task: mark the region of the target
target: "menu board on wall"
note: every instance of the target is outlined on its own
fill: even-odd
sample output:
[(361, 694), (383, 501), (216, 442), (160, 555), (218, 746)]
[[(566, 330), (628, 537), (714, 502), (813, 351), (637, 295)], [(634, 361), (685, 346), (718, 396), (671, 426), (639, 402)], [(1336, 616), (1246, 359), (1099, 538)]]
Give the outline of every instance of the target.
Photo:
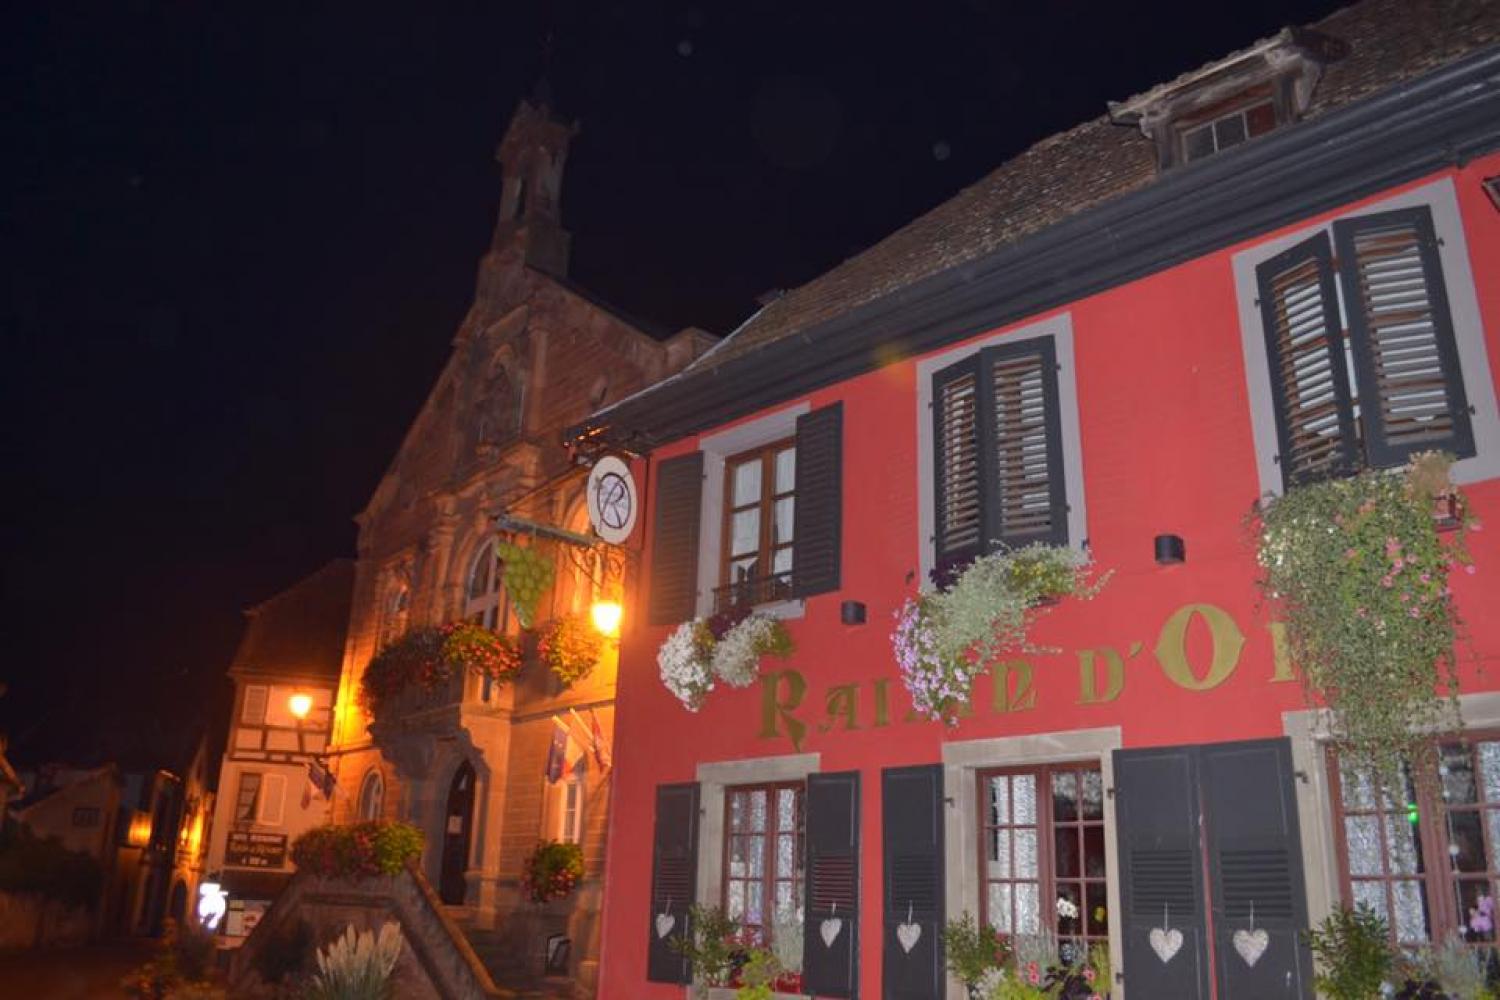
[(287, 849), (287, 836), (282, 834), (257, 833), (245, 831), (230, 831), (224, 860), (227, 866), (250, 868), (281, 868), (285, 865)]

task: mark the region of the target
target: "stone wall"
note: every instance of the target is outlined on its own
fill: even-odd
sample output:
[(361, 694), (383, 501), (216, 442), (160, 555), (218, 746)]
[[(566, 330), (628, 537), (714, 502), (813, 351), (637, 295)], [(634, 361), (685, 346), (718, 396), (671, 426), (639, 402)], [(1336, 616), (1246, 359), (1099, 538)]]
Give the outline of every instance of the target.
[(0, 892), (0, 949), (17, 948), (67, 946), (82, 944), (90, 938), (94, 921), (93, 911), (85, 907), (73, 907), (32, 895)]
[(444, 911), (432, 887), (414, 864), (400, 875), (353, 879), (332, 879), (299, 872), (232, 958), (229, 982), (231, 995), (238, 997), (274, 996), (275, 989), (262, 981), (255, 968), (256, 957), (277, 933), (305, 920), (318, 947), (342, 935), (348, 926), (377, 932), (385, 922), (395, 920), (402, 930), (403, 948), (393, 978), (395, 986), (393, 995), (416, 1000), (476, 1000), (514, 996), (496, 987), (459, 928)]

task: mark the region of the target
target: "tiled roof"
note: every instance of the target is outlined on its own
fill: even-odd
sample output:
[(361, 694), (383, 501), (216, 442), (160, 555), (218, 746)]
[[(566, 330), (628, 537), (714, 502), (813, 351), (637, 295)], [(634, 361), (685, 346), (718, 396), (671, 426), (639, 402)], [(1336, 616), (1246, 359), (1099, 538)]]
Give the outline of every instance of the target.
[[(1018, 242), (1087, 209), (1152, 184), (1158, 177), (1154, 144), (1136, 129), (1115, 124), (1103, 115), (1040, 142), (874, 246), (768, 305), (693, 368), (711, 369), (793, 335), (814, 335), (819, 324), (941, 272)], [(1303, 118), (1313, 119), (1378, 91), (1412, 79), (1467, 54), (1500, 43), (1500, 0), (1366, 0), (1334, 13), (1309, 27), (1349, 45), (1348, 56), (1327, 65)]]
[(230, 668), (230, 674), (289, 675), (302, 677), (336, 679), (340, 676), (353, 587), (354, 563), (347, 559), (338, 559), (249, 611), (246, 629)]

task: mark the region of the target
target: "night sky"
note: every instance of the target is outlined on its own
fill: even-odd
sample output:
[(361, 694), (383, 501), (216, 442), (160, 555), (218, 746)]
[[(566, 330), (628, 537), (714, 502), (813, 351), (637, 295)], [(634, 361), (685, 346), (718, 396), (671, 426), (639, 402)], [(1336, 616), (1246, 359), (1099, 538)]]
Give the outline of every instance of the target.
[(226, 671), (247, 609), (354, 546), (353, 525), (445, 359), (492, 228), (501, 182), (492, 154), (516, 103), (545, 74), (559, 112), (581, 121), (566, 175), (562, 210), (574, 237), (573, 280), (668, 331), (694, 324), (724, 334), (745, 317), (763, 291), (801, 284), (956, 192), (1027, 146), (1132, 94), (1340, 4), (1267, 0), (1229, 10), (1207, 3), (798, 2), (377, 4), (45, 3), (0, 15), (0, 72), (5, 96), (3, 332), (4, 578), (0, 719), (20, 767), (53, 758), (165, 763), (181, 735), (227, 711)]

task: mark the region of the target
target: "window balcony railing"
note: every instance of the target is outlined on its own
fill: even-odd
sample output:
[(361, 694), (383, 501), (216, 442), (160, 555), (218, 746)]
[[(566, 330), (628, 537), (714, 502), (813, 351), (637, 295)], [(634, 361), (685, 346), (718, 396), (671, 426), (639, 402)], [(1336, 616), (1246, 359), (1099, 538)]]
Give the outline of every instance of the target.
[(791, 571), (768, 576), (746, 579), (715, 588), (713, 592), (714, 598), (714, 614), (721, 614), (734, 609), (742, 609), (792, 599)]

